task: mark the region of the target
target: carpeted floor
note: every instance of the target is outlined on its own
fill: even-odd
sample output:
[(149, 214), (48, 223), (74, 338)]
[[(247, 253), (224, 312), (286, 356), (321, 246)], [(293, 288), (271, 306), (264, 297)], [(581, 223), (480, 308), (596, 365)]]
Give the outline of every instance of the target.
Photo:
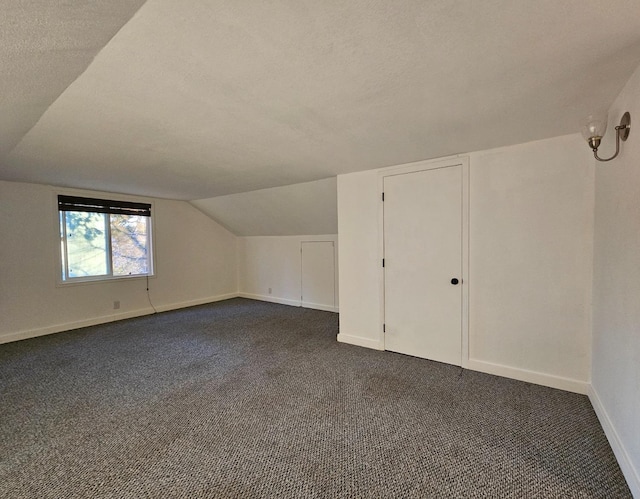
[(233, 298), (228, 301), (0, 345), (0, 498), (173, 498), (251, 498), (412, 497), (543, 498), (632, 497), (587, 397), (465, 370), (453, 366), (336, 343), (337, 314)]

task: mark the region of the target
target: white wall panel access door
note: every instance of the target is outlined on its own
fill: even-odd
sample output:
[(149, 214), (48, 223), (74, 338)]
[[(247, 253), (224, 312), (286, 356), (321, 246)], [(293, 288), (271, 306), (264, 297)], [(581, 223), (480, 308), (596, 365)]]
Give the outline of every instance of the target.
[(335, 296), (335, 250), (333, 241), (302, 241), (301, 246), (301, 291), (301, 301), (303, 307), (332, 311), (336, 309)]
[(461, 366), (462, 343), (462, 165), (446, 167), (388, 176), (383, 178), (384, 201), (384, 279), (385, 349), (397, 352)]

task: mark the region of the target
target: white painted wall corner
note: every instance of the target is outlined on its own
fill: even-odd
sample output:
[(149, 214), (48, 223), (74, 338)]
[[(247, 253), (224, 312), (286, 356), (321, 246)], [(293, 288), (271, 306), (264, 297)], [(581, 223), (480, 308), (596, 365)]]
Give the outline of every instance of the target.
[(635, 469), (631, 459), (622, 442), (598, 394), (593, 385), (589, 385), (588, 396), (599, 420), (624, 476), (634, 498), (640, 498), (640, 470)]

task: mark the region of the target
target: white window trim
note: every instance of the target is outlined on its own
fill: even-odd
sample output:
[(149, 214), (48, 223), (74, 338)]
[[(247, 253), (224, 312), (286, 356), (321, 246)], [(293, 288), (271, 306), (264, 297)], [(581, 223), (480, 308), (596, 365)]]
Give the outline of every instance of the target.
[[(53, 190), (52, 202), (55, 221), (54, 225), (56, 246), (57, 250), (54, 252), (56, 259), (56, 287), (64, 287), (118, 281), (156, 279), (155, 222), (154, 214), (155, 204), (152, 199), (94, 191), (70, 190)], [(139, 202), (151, 204), (151, 217), (148, 225), (147, 242), (151, 245), (149, 267), (149, 273), (145, 274), (118, 276), (109, 275), (97, 276), (76, 277), (65, 280), (62, 277), (64, 270), (62, 261), (63, 257), (63, 243), (66, 247), (66, 237), (61, 244), (60, 221), (60, 212), (58, 208), (58, 195), (75, 196), (93, 198), (101, 198), (126, 202)], [(109, 268), (111, 257), (111, 237), (108, 241), (109, 249)]]

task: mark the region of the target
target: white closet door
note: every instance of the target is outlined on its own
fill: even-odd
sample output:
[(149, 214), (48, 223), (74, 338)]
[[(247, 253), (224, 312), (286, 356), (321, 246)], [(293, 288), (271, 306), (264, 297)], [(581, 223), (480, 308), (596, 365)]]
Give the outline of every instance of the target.
[(393, 351), (461, 366), (462, 331), (462, 166), (449, 167), (384, 177), (384, 184), (385, 330), (385, 349)]
[(335, 266), (334, 243), (330, 241), (306, 241), (301, 243), (302, 271), (302, 307), (335, 311)]

